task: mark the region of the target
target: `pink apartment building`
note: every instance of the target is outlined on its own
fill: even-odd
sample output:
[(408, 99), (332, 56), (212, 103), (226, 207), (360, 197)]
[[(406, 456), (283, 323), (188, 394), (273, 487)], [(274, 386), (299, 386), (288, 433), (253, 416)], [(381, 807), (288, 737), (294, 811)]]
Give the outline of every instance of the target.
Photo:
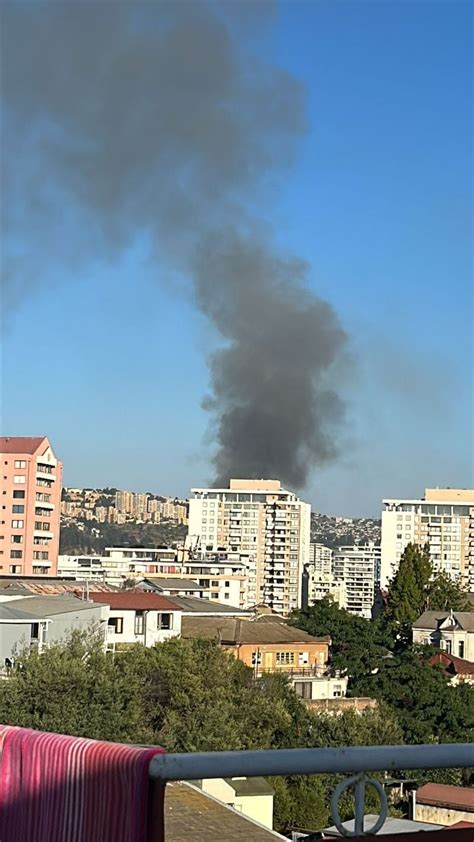
[(47, 437), (0, 437), (1, 482), (0, 537), (0, 575), (56, 575), (59, 546), (60, 508), (62, 473), (62, 463), (58, 461)]

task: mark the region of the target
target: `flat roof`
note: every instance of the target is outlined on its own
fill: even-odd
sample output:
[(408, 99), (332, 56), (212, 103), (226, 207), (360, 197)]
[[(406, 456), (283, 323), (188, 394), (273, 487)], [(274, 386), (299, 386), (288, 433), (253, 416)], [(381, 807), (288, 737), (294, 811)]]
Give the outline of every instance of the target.
[(167, 599), (172, 602), (186, 614), (200, 614), (204, 615), (209, 614), (219, 615), (225, 614), (231, 616), (237, 616), (248, 617), (252, 615), (251, 611), (247, 611), (239, 608), (230, 606), (226, 604), (197, 597), (168, 596)]
[(114, 592), (116, 593), (93, 592), (89, 593), (89, 598), (95, 603), (102, 603), (107, 605), (113, 610), (146, 610), (169, 611), (178, 611), (177, 607), (172, 603), (168, 597), (165, 597), (160, 594), (151, 593), (138, 589), (135, 590)]
[[(37, 617), (46, 617), (57, 614), (70, 613), (81, 611), (94, 607), (90, 601), (81, 600), (77, 597), (66, 595), (52, 595), (50, 596), (29, 596), (16, 600), (12, 600), (5, 604), (12, 608), (20, 610)], [(97, 601), (104, 605), (103, 599)], [(100, 594), (101, 597), (105, 594)]]

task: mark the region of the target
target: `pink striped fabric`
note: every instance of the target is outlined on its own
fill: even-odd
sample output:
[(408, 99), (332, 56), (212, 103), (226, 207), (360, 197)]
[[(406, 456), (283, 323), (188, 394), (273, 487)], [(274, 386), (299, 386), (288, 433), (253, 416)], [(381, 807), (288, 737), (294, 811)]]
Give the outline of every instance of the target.
[(156, 748), (141, 749), (120, 744), (108, 743), (8, 726), (0, 726), (0, 842), (145, 842), (147, 835), (148, 785), (148, 769), (151, 758), (164, 749)]

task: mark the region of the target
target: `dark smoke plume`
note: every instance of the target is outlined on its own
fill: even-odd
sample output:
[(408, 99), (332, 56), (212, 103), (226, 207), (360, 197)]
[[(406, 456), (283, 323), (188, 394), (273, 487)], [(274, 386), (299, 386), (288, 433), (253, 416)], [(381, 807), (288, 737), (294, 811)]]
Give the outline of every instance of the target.
[[(217, 444), (215, 459), (216, 481), (226, 482), (231, 475), (251, 477), (276, 476), (295, 488), (304, 485), (311, 467), (335, 457), (334, 431), (342, 415), (341, 403), (330, 380), (346, 338), (330, 305), (314, 296), (307, 287), (307, 267), (301, 260), (278, 253), (271, 230), (257, 217), (272, 180), (291, 166), (295, 143), (306, 131), (303, 90), (288, 73), (262, 62), (238, 44), (237, 29), (245, 46), (250, 27), (265, 25), (262, 4), (150, 3), (65, 1), (60, 3), (11, 2), (3, 6), (3, 92), (6, 114), (4, 137), (5, 231), (17, 236), (20, 224), (38, 232), (28, 243), (28, 253), (12, 251), (8, 272), (13, 291), (45, 276), (50, 260), (75, 260), (77, 252), (106, 248), (109, 254), (120, 253), (140, 231), (149, 233), (158, 259), (192, 281), (196, 304), (219, 331), (226, 343), (210, 360), (212, 394), (205, 402), (214, 419)], [(80, 244), (63, 243), (60, 218), (72, 208), (80, 216), (82, 228), (91, 236)], [(239, 19), (238, 8), (245, 9), (245, 22)]]

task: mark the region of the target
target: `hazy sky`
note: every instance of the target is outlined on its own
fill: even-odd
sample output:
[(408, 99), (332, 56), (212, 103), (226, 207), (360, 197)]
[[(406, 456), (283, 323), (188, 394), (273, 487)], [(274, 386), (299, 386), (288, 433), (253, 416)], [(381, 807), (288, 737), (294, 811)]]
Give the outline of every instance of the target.
[[(467, 486), (473, 482), (474, 383), (473, 378), (472, 2), (356, 2), (298, 2), (280, 3), (272, 31), (253, 35), (252, 48), (305, 83), (310, 129), (299, 147), (295, 165), (286, 173), (264, 215), (277, 231), (278, 245), (310, 262), (310, 286), (333, 306), (349, 338), (339, 379), (348, 410), (340, 438), (340, 456), (334, 463), (314, 472), (303, 495), (320, 511), (344, 515), (379, 515), (382, 496), (418, 496), (429, 485)], [(212, 436), (202, 402), (210, 381), (206, 360), (221, 340), (191, 303), (189, 289), (149, 247), (146, 232), (138, 233), (121, 253), (108, 256), (95, 248), (96, 236), (65, 195), (59, 224), (45, 213), (38, 228), (38, 209), (17, 219), (8, 235), (14, 250), (39, 240), (47, 242), (50, 258), (35, 268), (35, 284), (17, 289), (15, 304), (5, 323), (2, 433), (13, 435), (48, 435), (65, 466), (66, 485), (112, 486), (182, 495), (211, 478)], [(71, 240), (82, 259), (59, 263), (54, 256)], [(27, 176), (34, 148), (18, 138), (18, 153)], [(239, 26), (239, 38), (250, 37)]]

